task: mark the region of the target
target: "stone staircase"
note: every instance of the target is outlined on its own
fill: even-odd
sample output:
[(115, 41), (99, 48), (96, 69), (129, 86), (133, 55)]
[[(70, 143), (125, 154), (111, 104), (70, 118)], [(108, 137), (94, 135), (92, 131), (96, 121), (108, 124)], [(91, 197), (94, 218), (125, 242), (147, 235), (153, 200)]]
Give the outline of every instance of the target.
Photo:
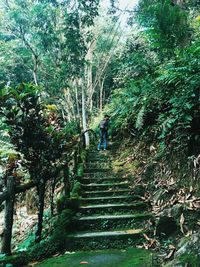
[(71, 243), (73, 249), (91, 249), (126, 248), (130, 246), (135, 246), (142, 243), (143, 238), (143, 233), (145, 233), (145, 227), (147, 222), (152, 216), (150, 212), (148, 212), (148, 206), (139, 196), (132, 194), (129, 180), (120, 177), (116, 177), (112, 172), (111, 164), (112, 158), (108, 151), (104, 152), (90, 152), (88, 156), (87, 166), (84, 177), (81, 179), (82, 189), (82, 199), (76, 223), (77, 225), (78, 231), (71, 235)]

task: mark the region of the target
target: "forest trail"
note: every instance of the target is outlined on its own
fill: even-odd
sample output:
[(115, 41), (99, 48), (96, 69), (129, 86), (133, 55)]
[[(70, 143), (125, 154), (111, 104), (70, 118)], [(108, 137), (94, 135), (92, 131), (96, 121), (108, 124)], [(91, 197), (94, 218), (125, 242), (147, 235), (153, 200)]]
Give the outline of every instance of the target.
[(89, 152), (84, 175), (80, 181), (82, 185), (82, 201), (80, 206), (76, 223), (77, 232), (71, 234), (69, 242), (71, 246), (67, 252), (62, 256), (48, 259), (35, 266), (38, 267), (52, 267), (56, 266), (65, 267), (66, 264), (72, 267), (77, 267), (83, 264), (87, 266), (98, 267), (104, 266), (109, 267), (153, 267), (153, 254), (147, 250), (134, 248), (144, 240), (143, 233), (145, 233), (145, 226), (152, 215), (148, 210), (148, 204), (142, 201), (140, 196), (132, 194), (131, 184), (129, 180), (121, 177), (115, 174), (112, 169), (112, 164), (113, 156), (110, 151), (93, 152)]
[(131, 184), (129, 180), (116, 175), (112, 171), (112, 156), (109, 151), (101, 152), (91, 151), (88, 155), (87, 166), (83, 178), (81, 179), (82, 189), (82, 200), (79, 212), (79, 216), (77, 222), (77, 226), (78, 232), (72, 235), (72, 246), (73, 250), (81, 249), (88, 250), (95, 249), (126, 248), (130, 246), (132, 247), (140, 244), (143, 239), (143, 233), (145, 233), (145, 225), (152, 215), (148, 211), (148, 205), (137, 195), (131, 193)]

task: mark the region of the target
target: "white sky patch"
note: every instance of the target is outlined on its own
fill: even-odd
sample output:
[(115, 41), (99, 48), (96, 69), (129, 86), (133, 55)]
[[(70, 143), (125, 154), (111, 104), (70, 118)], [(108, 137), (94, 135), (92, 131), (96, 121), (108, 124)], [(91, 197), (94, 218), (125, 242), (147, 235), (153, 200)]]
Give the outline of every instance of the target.
[[(121, 10), (125, 10), (125, 9), (129, 10), (133, 10), (137, 5), (139, 1), (140, 0), (119, 0), (117, 1), (116, 2), (116, 6)], [(129, 16), (128, 12), (122, 12), (120, 15), (121, 26), (122, 28), (126, 28), (127, 27), (126, 23)], [(102, 0), (101, 2), (101, 6), (106, 9), (110, 7), (110, 0)]]
[[(119, 0), (116, 2), (118, 2), (117, 6), (121, 9), (123, 9), (127, 8), (128, 5), (128, 8), (133, 8), (138, 4), (139, 0)], [(110, 5), (110, 1), (108, 0), (102, 0), (102, 6), (105, 7), (109, 7)]]

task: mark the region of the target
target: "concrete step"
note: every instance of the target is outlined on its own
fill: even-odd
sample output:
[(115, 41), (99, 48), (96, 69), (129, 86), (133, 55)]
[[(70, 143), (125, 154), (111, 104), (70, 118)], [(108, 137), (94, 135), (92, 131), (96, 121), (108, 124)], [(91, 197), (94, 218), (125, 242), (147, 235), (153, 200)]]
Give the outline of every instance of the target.
[(113, 214), (117, 212), (119, 213), (122, 212), (135, 213), (142, 210), (142, 211), (147, 210), (148, 206), (147, 204), (141, 201), (140, 202), (126, 203), (114, 203), (102, 204), (86, 205), (82, 205), (79, 209), (80, 213), (85, 214), (109, 214)]
[(123, 195), (131, 194), (131, 189), (114, 189), (112, 188), (108, 190), (103, 190), (87, 191), (83, 192), (82, 195), (84, 197), (97, 197), (112, 196)]
[(89, 190), (98, 190), (96, 191), (103, 189), (118, 189), (127, 188), (128, 190), (129, 186), (129, 183), (127, 182), (120, 182), (116, 183), (95, 183), (85, 184), (81, 184), (84, 189), (88, 191)]
[(84, 177), (87, 178), (92, 178), (92, 179), (96, 178), (100, 179), (98, 178), (102, 178), (106, 176), (109, 177), (116, 177), (116, 175), (113, 175), (112, 171), (108, 171), (110, 172), (98, 172), (90, 173), (84, 172)]
[(91, 157), (88, 157), (87, 160), (87, 164), (99, 164), (97, 163), (106, 164), (110, 164), (112, 163), (112, 159), (107, 157), (98, 157), (100, 156), (96, 157), (95, 156)]
[(110, 168), (112, 166), (111, 162), (108, 161), (104, 162), (100, 162), (96, 161), (94, 162), (86, 163), (86, 168)]
[(98, 168), (92, 167), (94, 168), (87, 168), (85, 169), (85, 173), (90, 174), (91, 172), (91, 174), (99, 172), (101, 173), (102, 172), (110, 172), (113, 170), (110, 168)]
[(95, 154), (95, 153), (92, 155), (88, 155), (87, 158), (87, 162), (89, 163), (94, 162), (92, 163), (96, 162), (94, 163), (99, 162), (107, 162), (105, 163), (110, 162), (112, 162), (112, 158), (113, 159), (110, 155), (106, 154), (106, 151), (105, 153), (101, 153)]
[(69, 237), (69, 244), (71, 244), (71, 250), (83, 249), (85, 250), (104, 249), (115, 248), (119, 248), (121, 249), (126, 248), (130, 246), (136, 246), (142, 243), (143, 239), (144, 241), (143, 234), (146, 232), (142, 229), (126, 229), (128, 230), (108, 231), (84, 232), (80, 232), (73, 234), (72, 233)]
[(131, 229), (127, 230), (115, 231), (93, 232), (87, 232), (74, 234), (73, 238), (87, 238), (98, 237), (96, 238), (100, 237), (104, 237), (121, 236), (134, 235), (142, 232), (144, 230), (142, 229), (136, 229), (134, 230)]
[(141, 227), (145, 228), (148, 219), (152, 218), (152, 214), (148, 213), (140, 213), (136, 214), (125, 214), (111, 215), (91, 216), (85, 216), (78, 219), (78, 225), (77, 225), (79, 230), (85, 230), (89, 229), (98, 230), (110, 230), (124, 228), (128, 229), (141, 228)]
[(138, 196), (130, 195), (118, 195), (116, 196), (99, 197), (95, 197), (83, 198), (81, 200), (82, 204), (92, 204), (109, 203), (113, 203), (113, 202), (117, 203), (125, 201), (125, 202), (129, 202), (140, 199)]
[(116, 177), (111, 177), (113, 176), (109, 177), (103, 176), (101, 177), (96, 177), (92, 178), (88, 177), (83, 177), (81, 180), (81, 181), (83, 184), (96, 183), (105, 183), (120, 182), (124, 182), (128, 181), (127, 182), (130, 180), (126, 178)]

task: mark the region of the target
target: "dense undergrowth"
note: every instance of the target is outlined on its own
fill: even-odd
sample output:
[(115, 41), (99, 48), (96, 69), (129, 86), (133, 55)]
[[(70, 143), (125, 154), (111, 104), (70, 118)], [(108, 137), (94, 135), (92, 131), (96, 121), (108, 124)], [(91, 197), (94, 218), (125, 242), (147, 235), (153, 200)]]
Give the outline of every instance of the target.
[[(143, 1), (139, 3), (137, 19), (139, 23), (138, 33), (134, 30), (132, 35), (127, 41), (122, 52), (118, 53), (113, 81), (113, 88), (110, 99), (104, 109), (104, 113), (110, 115), (110, 135), (112, 139), (119, 143), (119, 158), (113, 168), (129, 176), (132, 172), (136, 192), (141, 189), (144, 193), (144, 197), (151, 205), (156, 218), (153, 227), (155, 232), (147, 242), (146, 247), (160, 250), (162, 261), (167, 261), (172, 258), (179, 248), (178, 241), (182, 237), (192, 240), (199, 229), (199, 185), (200, 121), (200, 107), (199, 74), (200, 70), (199, 13), (199, 5), (187, 1), (179, 5), (175, 0), (173, 5), (171, 1)], [(181, 255), (180, 260), (182, 265), (197, 266), (186, 255)], [(169, 223), (173, 224), (171, 231), (165, 228)]]
[[(186, 164), (178, 167), (181, 158), (175, 158), (170, 160), (157, 155), (155, 142), (153, 151), (151, 144), (146, 141), (141, 141), (130, 139), (123, 139), (120, 144), (114, 142), (110, 148), (115, 155), (115, 159), (113, 163), (113, 172), (121, 177), (125, 177), (132, 181), (132, 192), (137, 195), (140, 195), (145, 202), (147, 202), (154, 217), (144, 226), (148, 229), (145, 241), (141, 247), (155, 251), (155, 264), (162, 266), (173, 259), (176, 252), (186, 244), (195, 238), (199, 231), (199, 195), (198, 188), (194, 185), (188, 184), (190, 179), (192, 180), (193, 169)], [(182, 249), (183, 253), (180, 257), (183, 264), (194, 262), (192, 266), (196, 266), (197, 249), (195, 250), (193, 259), (187, 256), (190, 251), (186, 249)], [(175, 266), (173, 262), (170, 266)]]

